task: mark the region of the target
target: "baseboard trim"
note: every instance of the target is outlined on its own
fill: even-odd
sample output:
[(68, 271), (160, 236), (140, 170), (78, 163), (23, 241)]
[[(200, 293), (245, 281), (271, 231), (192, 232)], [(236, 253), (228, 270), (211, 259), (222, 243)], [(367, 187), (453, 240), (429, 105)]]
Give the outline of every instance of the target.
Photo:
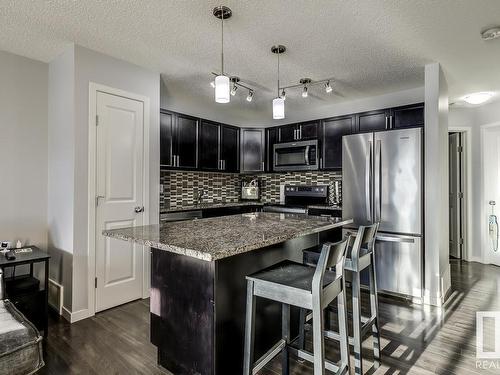
[(84, 309), (74, 312), (69, 311), (65, 306), (63, 306), (62, 311), (62, 315), (68, 322), (73, 323), (77, 322), (77, 321), (85, 319), (90, 317), (93, 316), (88, 309)]

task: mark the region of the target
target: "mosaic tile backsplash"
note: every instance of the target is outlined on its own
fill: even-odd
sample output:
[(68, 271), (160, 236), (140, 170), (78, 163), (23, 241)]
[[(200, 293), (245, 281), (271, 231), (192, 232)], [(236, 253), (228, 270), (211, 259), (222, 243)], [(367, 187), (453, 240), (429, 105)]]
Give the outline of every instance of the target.
[[(280, 185), (286, 184), (305, 185), (323, 184), (330, 185), (330, 203), (335, 199), (333, 185), (336, 179), (341, 181), (341, 172), (321, 172), (317, 171), (261, 174), (251, 176), (234, 174), (222, 173), (178, 171), (166, 171), (161, 171), (160, 179), (164, 189), (160, 194), (160, 212), (164, 213), (170, 209), (175, 209), (194, 204), (201, 188), (204, 192), (203, 203), (238, 202), (240, 198), (241, 181), (254, 178), (259, 178), (261, 186), (261, 202), (266, 203), (278, 203), (280, 198)], [(341, 196), (341, 183), (339, 190)]]

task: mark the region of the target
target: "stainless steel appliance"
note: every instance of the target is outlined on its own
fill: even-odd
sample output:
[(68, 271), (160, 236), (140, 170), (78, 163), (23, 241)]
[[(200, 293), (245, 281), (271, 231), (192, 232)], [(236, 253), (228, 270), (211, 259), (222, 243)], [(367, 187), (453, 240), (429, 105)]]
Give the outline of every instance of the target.
[(301, 141), (275, 144), (273, 149), (274, 153), (274, 163), (273, 167), (274, 171), (287, 171), (310, 170), (318, 170), (318, 163), (319, 153), (318, 144), (318, 140), (311, 140), (309, 141)]
[(282, 185), (282, 200), (279, 205), (264, 206), (263, 211), (268, 212), (290, 213), (305, 214), (307, 213), (307, 207), (311, 205), (324, 205), (328, 204), (328, 185)]
[(380, 226), (375, 248), (378, 288), (389, 292), (414, 297), (421, 300), (423, 291), (422, 212), (423, 183), (422, 178), (422, 129), (405, 129), (352, 135), (343, 137), (343, 198), (343, 218), (354, 218), (354, 227), (380, 221)]
[(241, 190), (241, 199), (244, 200), (259, 200), (260, 198), (260, 184), (258, 179), (253, 179), (250, 181), (242, 181)]

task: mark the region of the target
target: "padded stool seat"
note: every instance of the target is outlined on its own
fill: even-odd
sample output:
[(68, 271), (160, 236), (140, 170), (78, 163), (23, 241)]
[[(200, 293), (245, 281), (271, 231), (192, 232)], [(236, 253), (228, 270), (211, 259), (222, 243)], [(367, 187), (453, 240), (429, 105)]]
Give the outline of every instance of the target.
[[(258, 272), (247, 276), (247, 279), (265, 281), (287, 286), (294, 288), (308, 291), (312, 291), (312, 282), (315, 271), (316, 268), (306, 267), (301, 263), (294, 262), (289, 260), (285, 260)], [(323, 279), (323, 288), (335, 281), (336, 277), (336, 273), (328, 270), (326, 270)]]

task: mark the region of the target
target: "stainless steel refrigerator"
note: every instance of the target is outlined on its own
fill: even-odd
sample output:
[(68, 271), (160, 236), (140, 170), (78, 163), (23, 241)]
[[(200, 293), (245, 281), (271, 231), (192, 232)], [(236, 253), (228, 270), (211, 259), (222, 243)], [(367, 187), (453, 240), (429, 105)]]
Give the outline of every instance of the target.
[(423, 200), (422, 159), (422, 129), (416, 128), (343, 136), (343, 194), (343, 218), (354, 218), (354, 223), (350, 228), (380, 222), (379, 230), (375, 246), (376, 271), (379, 290), (420, 299), (423, 291), (423, 219), (422, 204)]

